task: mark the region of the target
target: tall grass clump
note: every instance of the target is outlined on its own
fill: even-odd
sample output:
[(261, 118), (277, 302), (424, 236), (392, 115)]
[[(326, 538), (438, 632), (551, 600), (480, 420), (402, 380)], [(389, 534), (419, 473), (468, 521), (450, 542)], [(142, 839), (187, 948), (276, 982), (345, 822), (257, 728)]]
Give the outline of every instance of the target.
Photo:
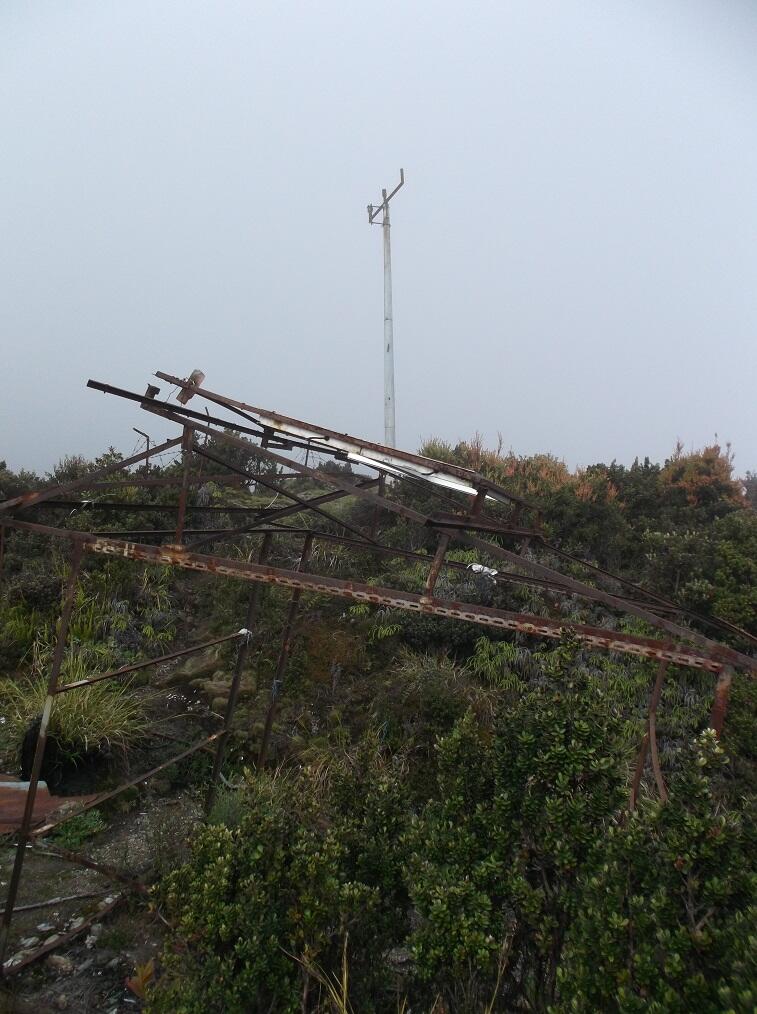
[[(143, 698), (136, 694), (130, 682), (104, 681), (75, 691), (56, 695), (51, 714), (48, 736), (56, 742), (60, 752), (68, 761), (75, 762), (97, 750), (123, 750), (145, 735), (149, 726)], [(42, 714), (47, 692), (50, 659), (48, 649), (35, 646), (33, 667), (29, 676), (19, 680), (5, 680), (0, 683), (0, 748), (4, 754), (18, 753), (27, 732)], [(61, 684), (93, 675), (101, 667), (93, 665), (95, 653), (80, 647), (69, 654), (61, 674)]]

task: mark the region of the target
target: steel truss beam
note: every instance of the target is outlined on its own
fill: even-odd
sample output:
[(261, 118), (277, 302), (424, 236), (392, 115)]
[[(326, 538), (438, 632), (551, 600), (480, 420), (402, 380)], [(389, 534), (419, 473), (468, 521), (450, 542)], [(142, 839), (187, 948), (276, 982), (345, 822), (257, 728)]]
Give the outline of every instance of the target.
[[(436, 598), (303, 572), (255, 564), (244, 561), (193, 553), (180, 546), (152, 546), (104, 537), (94, 533), (72, 532), (9, 519), (7, 524), (20, 529), (79, 542), (85, 550), (103, 555), (173, 566), (188, 570), (314, 592), (380, 605), (471, 622), (485, 626), (556, 639), (570, 632), (589, 647), (662, 660), (719, 674), (726, 663), (721, 650), (710, 653), (667, 642), (586, 625), (565, 623), (542, 617)], [(757, 672), (757, 661), (745, 657), (749, 671)]]
[[(684, 627), (660, 616), (637, 602), (621, 598), (565, 575), (543, 564), (538, 563), (494, 543), (483, 540), (457, 529), (455, 538), (482, 551), (509, 561), (538, 577), (547, 578), (565, 586), (571, 593), (636, 616), (673, 637), (690, 641), (710, 651), (719, 653), (721, 660), (752, 669), (757, 665), (754, 659), (710, 639), (689, 628)], [(252, 455), (269, 459), (288, 466), (303, 474), (366, 500), (418, 524), (427, 526), (426, 516), (401, 504), (370, 492), (331, 473), (309, 468), (225, 431), (218, 431), (198, 423), (188, 423), (165, 407), (159, 410), (151, 406), (150, 410), (184, 426), (216, 437), (221, 440), (244, 448)], [(456, 531), (445, 526), (446, 531)]]

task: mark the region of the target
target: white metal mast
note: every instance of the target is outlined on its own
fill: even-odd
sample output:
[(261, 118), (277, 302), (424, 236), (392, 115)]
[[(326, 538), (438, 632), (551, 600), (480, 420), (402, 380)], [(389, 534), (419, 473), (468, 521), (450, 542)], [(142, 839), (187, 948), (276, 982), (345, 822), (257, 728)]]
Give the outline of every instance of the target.
[[(384, 287), (384, 444), (392, 447), (396, 446), (394, 377), (393, 330), (390, 221), (389, 202), (404, 184), (404, 170), (400, 168), (400, 182), (389, 195), (386, 189), (382, 189), (382, 203), (376, 207), (368, 205), (369, 224), (381, 224), (383, 232)], [(375, 222), (380, 213), (382, 217), (380, 223)]]

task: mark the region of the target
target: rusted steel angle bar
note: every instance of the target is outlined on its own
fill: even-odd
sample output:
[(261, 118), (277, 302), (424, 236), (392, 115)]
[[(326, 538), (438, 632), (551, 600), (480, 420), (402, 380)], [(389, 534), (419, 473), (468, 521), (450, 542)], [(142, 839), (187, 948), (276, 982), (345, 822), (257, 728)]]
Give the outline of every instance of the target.
[[(142, 502), (132, 503), (127, 501), (81, 500), (64, 500), (52, 499), (43, 503), (31, 506), (43, 508), (83, 508), (93, 510), (118, 510), (137, 513), (142, 512), (176, 512), (179, 508), (179, 504), (171, 504)], [(251, 505), (247, 506), (232, 505), (222, 506), (200, 506), (187, 504), (185, 511), (198, 513), (261, 514), (267, 509), (258, 506)], [(254, 481), (259, 481), (256, 476)]]
[(538, 509), (527, 501), (470, 469), (439, 461), (369, 441), (267, 410), (221, 395), (168, 374), (158, 371), (156, 376), (175, 386), (180, 387), (226, 408), (241, 410), (251, 415), (262, 425), (267, 425), (283, 433), (308, 438), (315, 438), (326, 446), (358, 454), (363, 450), (378, 455), (378, 460), (391, 466), (393, 458), (442, 476), (446, 475), (460, 479), (475, 488), (483, 488), (493, 493), (534, 510)]
[(536, 538), (540, 536), (540, 532), (535, 529), (518, 526), (485, 517), (467, 518), (463, 515), (435, 513), (429, 517), (426, 523), (428, 527), (440, 529), (455, 529), (477, 531), (492, 534), (499, 534), (523, 538)]
[[(229, 529), (217, 530), (205, 530), (208, 537), (196, 540), (187, 547), (193, 550), (210, 541), (220, 541), (211, 536), (219, 533), (224, 539), (247, 534), (255, 534), (262, 524), (272, 524), (283, 518), (297, 515), (314, 506), (332, 502), (348, 495), (342, 491), (334, 491), (305, 501), (301, 506), (297, 504), (287, 507), (273, 509), (262, 512), (254, 526), (247, 525)], [(379, 479), (371, 479), (359, 484), (362, 488), (370, 488), (378, 483)], [(347, 540), (350, 544), (363, 545), (366, 540), (362, 539)], [(204, 534), (200, 530), (192, 534)], [(345, 538), (335, 536), (333, 538)]]
[[(316, 541), (343, 545), (370, 553), (376, 553), (389, 557), (410, 559), (422, 563), (430, 564), (432, 558), (422, 553), (378, 543), (367, 543), (362, 539), (356, 539), (310, 528), (281, 526), (276, 528), (264, 527), (278, 523), (274, 517), (267, 517), (252, 526), (248, 525), (237, 528), (211, 529), (185, 529), (185, 535), (197, 535), (208, 536), (187, 544), (186, 549), (195, 550), (208, 543), (245, 536), (254, 537), (274, 532), (286, 535), (299, 535), (312, 534)], [(496, 583), (514, 583), (536, 587), (562, 594), (572, 594), (570, 589), (556, 581), (541, 579), (508, 571), (498, 571), (490, 578)], [(106, 537), (136, 539), (173, 536), (173, 529), (115, 530), (98, 530), (92, 534)], [(460, 562), (445, 560), (442, 567), (460, 572), (469, 571), (469, 565)], [(281, 509), (283, 515), (302, 513), (301, 509), (295, 506)], [(338, 493), (325, 495), (330, 497), (347, 495)], [(370, 480), (370, 484), (374, 484), (379, 480)]]
[[(291, 491), (286, 490), (270, 479), (255, 475), (254, 481), (274, 492), (292, 501), (303, 509), (312, 510), (331, 522), (361, 538), (369, 539), (363, 532), (355, 528), (345, 521), (332, 515), (310, 501), (297, 495)], [(232, 467), (229, 463), (199, 447), (194, 447), (195, 453), (216, 463)], [(253, 478), (253, 474), (235, 467), (235, 470), (244, 475)]]
[[(190, 570), (269, 583), (389, 606), (463, 620), (502, 629), (517, 630), (531, 635), (558, 638), (569, 629), (590, 646), (686, 665), (716, 673), (722, 669), (724, 647), (716, 645), (717, 651), (707, 653), (657, 640), (579, 624), (563, 624), (550, 619), (447, 600), (422, 601), (420, 595), (277, 568), (259, 566), (242, 561), (190, 553), (186, 549), (168, 546), (153, 546), (106, 538), (95, 533), (75, 532), (9, 519), (7, 523), (18, 528), (81, 542), (87, 550), (107, 555), (171, 565)], [(740, 667), (757, 674), (757, 661), (744, 655)], [(523, 559), (516, 557), (517, 565), (523, 565)]]
[(757, 661), (743, 654), (656, 614), (636, 602), (619, 597), (569, 577), (543, 564), (538, 563), (498, 545), (461, 531), (457, 536), (458, 540), (474, 547), (481, 551), (506, 560), (537, 576), (560, 582), (574, 594), (637, 616), (674, 637), (689, 641), (719, 655), (721, 660), (752, 669), (757, 665)]
[[(539, 564), (496, 544), (458, 530), (457, 535), (458, 540), (505, 559), (538, 576), (554, 580), (570, 588), (573, 593), (637, 616), (665, 632), (720, 653), (722, 659), (737, 665), (753, 667), (756, 662), (747, 656), (660, 616), (638, 604), (621, 598), (562, 574), (543, 564)], [(371, 502), (378, 502), (389, 510), (417, 523), (425, 524), (426, 517), (413, 510), (388, 499), (379, 497), (345, 481), (342, 477), (311, 469), (262, 448), (255, 448), (247, 441), (227, 433), (219, 432), (199, 424), (186, 424), (193, 428), (246, 448), (280, 462), (287, 462), (292, 467)], [(170, 411), (162, 414), (181, 423)]]
[(146, 772), (137, 776), (107, 792), (98, 794), (81, 806), (72, 810), (56, 820), (47, 823), (31, 831), (30, 838), (38, 838), (44, 836), (57, 827), (78, 815), (116, 796), (138, 784), (145, 781), (188, 756), (203, 749), (224, 734), (222, 730), (209, 736)]
[[(717, 673), (724, 666), (722, 661), (684, 647), (675, 647), (668, 643), (579, 624), (564, 624), (545, 618), (446, 600), (432, 599), (423, 602), (420, 595), (366, 585), (327, 577), (213, 557), (205, 557), (166, 547), (143, 546), (95, 537), (85, 548), (94, 552), (179, 566), (185, 569), (264, 582), (414, 611), (472, 622), (496, 628), (514, 630), (537, 636), (559, 638), (569, 630), (589, 646), (622, 652), (643, 657), (660, 659)], [(757, 663), (749, 659), (750, 670), (757, 670)]]
[(160, 656), (129, 665), (88, 678), (64, 684), (60, 684), (54, 692), (58, 694), (96, 683), (108, 679), (114, 678), (191, 654), (245, 636), (245, 632), (237, 630), (237, 632), (180, 650)]
[(43, 849), (36, 843), (33, 848), (33, 855), (65, 861), (88, 869), (125, 886), (137, 893), (148, 894), (148, 889), (144, 884), (130, 876), (120, 869), (112, 865), (96, 861), (84, 854), (56, 846)]
[[(361, 497), (419, 524), (425, 524), (426, 516), (417, 511), (367, 491), (356, 484), (349, 482), (342, 477), (319, 469), (314, 469), (271, 451), (267, 448), (253, 444), (249, 441), (225, 431), (221, 431), (199, 423), (188, 423), (188, 427), (245, 449), (252, 456), (277, 462), (319, 482)], [(185, 421), (164, 405), (160, 407), (143, 405), (144, 410), (183, 425)]]
[(232, 427), (236, 430), (260, 438), (264, 435), (260, 425), (255, 429), (237, 424), (231, 421), (207, 414), (198, 412), (181, 405), (172, 405), (154, 398), (91, 379), (87, 383), (87, 387), (101, 392), (136, 402), (143, 406), (164, 407), (169, 408), (182, 416), (182, 423), (186, 422), (187, 418), (201, 421), (212, 422), (225, 427)]
[[(565, 551), (553, 545), (539, 535), (542, 545), (551, 552), (560, 557), (573, 563), (577, 563), (587, 569), (618, 582), (625, 587), (629, 588), (674, 612), (685, 615), (700, 622), (743, 638), (757, 646), (757, 637), (740, 627), (719, 617), (707, 617), (686, 608), (635, 583)], [(649, 603), (639, 603), (648, 607)]]
[[(253, 535), (259, 530), (259, 526), (267, 522), (260, 521), (254, 525), (241, 528), (184, 528), (184, 536), (196, 536), (205, 535), (212, 536), (212, 539), (199, 540), (198, 545), (207, 541), (219, 541), (222, 537), (241, 532), (248, 532)], [(175, 529), (98, 529), (97, 533), (103, 535), (126, 538), (175, 537)]]
[(156, 407), (165, 406), (180, 414), (185, 422), (189, 419), (209, 422), (254, 436), (269, 443), (278, 448), (291, 450), (294, 446), (308, 450), (308, 444), (285, 438), (276, 437), (267, 427), (263, 427), (248, 416), (244, 416), (255, 425), (255, 429), (240, 424), (233, 420), (224, 419), (207, 413), (201, 413), (188, 408), (184, 405), (171, 405), (154, 397), (120, 388), (101, 382), (89, 379), (86, 386), (92, 389), (139, 403), (142, 407), (151, 406)]
[(151, 448), (149, 452), (145, 451), (97, 470), (83, 478), (35, 492), (30, 492), (0, 503), (0, 511), (7, 511), (19, 507), (27, 507), (69, 492), (79, 489), (86, 489), (91, 482), (115, 471), (120, 471), (138, 462), (177, 446), (181, 443), (181, 437), (168, 440)]
[[(90, 899), (96, 897), (100, 897), (108, 891), (104, 889), (87, 892), (66, 896), (56, 896), (45, 900), (22, 905), (15, 906), (14, 913), (37, 910), (43, 908), (66, 903), (73, 901)], [(0, 916), (5, 913), (0, 912)]]
[[(540, 636), (556, 638), (569, 628), (590, 645), (647, 657), (663, 659), (716, 672), (722, 670), (722, 659), (682, 647), (675, 647), (660, 641), (583, 625), (562, 624), (554, 620), (457, 602), (434, 599), (424, 602), (420, 595), (272, 567), (262, 567), (246, 562), (195, 554), (171, 547), (157, 547), (104, 538), (94, 533), (72, 533), (53, 529), (54, 534), (81, 539), (86, 549), (97, 553), (178, 566), (186, 569), (270, 583), (416, 611), (465, 620), (496, 628), (516, 630)], [(750, 671), (757, 671), (757, 661), (746, 659)]]
[(2, 967), (2, 973), (5, 978), (16, 974), (38, 960), (79, 936), (87, 930), (96, 922), (101, 920), (117, 907), (124, 899), (124, 894), (119, 894), (114, 900), (105, 905), (98, 907), (97, 911), (72, 928), (56, 936), (50, 941), (16, 962), (11, 957)]
[[(208, 530), (196, 530), (194, 533), (212, 535), (215, 531), (223, 538), (242, 536), (260, 536), (272, 531), (285, 535), (300, 535), (311, 534), (317, 542), (328, 542), (347, 546), (369, 553), (382, 555), (392, 558), (403, 558), (427, 564), (431, 564), (432, 558), (426, 554), (398, 547), (391, 547), (381, 543), (366, 544), (365, 541), (311, 528), (282, 526), (272, 529), (264, 526), (276, 524), (275, 518), (264, 518), (258, 525), (232, 529)], [(540, 588), (560, 594), (572, 594), (571, 590), (559, 582), (500, 570), (490, 577), (496, 583), (516, 583)], [(98, 531), (94, 534), (112, 537), (164, 535), (172, 535), (172, 530), (118, 531)], [(469, 564), (444, 559), (443, 569), (465, 572), (470, 570)], [(187, 545), (187, 549), (194, 550), (211, 541), (220, 541), (213, 538), (206, 538)], [(299, 513), (298, 508), (282, 508), (282, 513)], [(370, 480), (373, 484), (379, 480)], [(339, 496), (344, 494), (326, 494)]]
[[(181, 486), (182, 476), (155, 478), (134, 476), (132, 479), (124, 480), (96, 481), (85, 488), (116, 492), (120, 489), (125, 489), (138, 487), (157, 488)], [(213, 474), (201, 476), (193, 476), (190, 481), (191, 485), (202, 485), (208, 482), (223, 483), (237, 487), (242, 484), (241, 479), (233, 474), (227, 474), (221, 475)]]

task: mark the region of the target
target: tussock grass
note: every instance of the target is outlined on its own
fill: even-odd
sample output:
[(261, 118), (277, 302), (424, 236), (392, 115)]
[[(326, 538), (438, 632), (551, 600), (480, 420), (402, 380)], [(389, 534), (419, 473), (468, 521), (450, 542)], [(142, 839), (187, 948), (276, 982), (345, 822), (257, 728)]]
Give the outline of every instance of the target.
[[(68, 760), (75, 761), (92, 751), (100, 749), (125, 749), (148, 732), (149, 724), (143, 698), (136, 694), (129, 682), (104, 681), (91, 686), (55, 696), (48, 731)], [(0, 683), (1, 746), (3, 751), (17, 752), (28, 729), (41, 716), (46, 698), (49, 667), (47, 652), (38, 650), (30, 677), (18, 681), (6, 680)], [(62, 682), (85, 678), (99, 671), (86, 650), (82, 649), (70, 653), (62, 674)]]

